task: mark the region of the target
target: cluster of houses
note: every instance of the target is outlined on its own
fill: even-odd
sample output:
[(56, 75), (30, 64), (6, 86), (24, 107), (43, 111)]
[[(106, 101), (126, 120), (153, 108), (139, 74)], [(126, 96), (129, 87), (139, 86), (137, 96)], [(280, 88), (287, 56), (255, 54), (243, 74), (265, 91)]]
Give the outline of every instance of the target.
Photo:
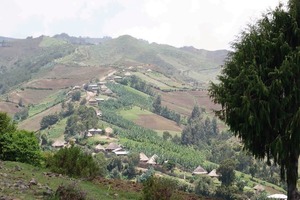
[(217, 177), (221, 176), (216, 173), (216, 169), (214, 169), (210, 172), (208, 173), (204, 168), (199, 165), (192, 173), (194, 175), (206, 175), (210, 177)]

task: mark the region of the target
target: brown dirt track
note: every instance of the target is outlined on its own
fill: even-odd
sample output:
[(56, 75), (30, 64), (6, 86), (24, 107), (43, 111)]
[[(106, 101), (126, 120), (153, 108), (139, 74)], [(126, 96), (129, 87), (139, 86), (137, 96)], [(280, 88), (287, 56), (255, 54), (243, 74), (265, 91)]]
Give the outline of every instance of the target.
[(146, 128), (157, 130), (166, 130), (180, 132), (182, 131), (182, 128), (178, 126), (175, 122), (160, 116), (155, 114), (151, 115), (139, 115), (139, 118), (136, 120), (134, 122), (139, 125)]

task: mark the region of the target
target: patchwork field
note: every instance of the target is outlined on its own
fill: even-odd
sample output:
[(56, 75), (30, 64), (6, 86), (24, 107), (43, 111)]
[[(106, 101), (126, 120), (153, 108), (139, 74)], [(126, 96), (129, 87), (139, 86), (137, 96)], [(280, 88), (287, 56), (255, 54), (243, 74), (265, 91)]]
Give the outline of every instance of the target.
[(76, 67), (67, 66), (61, 65), (57, 65), (51, 71), (41, 78), (28, 82), (25, 86), (25, 87), (48, 88), (58, 89), (72, 86), (77, 85), (81, 85), (94, 78), (98, 78), (100, 79), (105, 76), (112, 71), (110, 68), (100, 66)]
[(40, 123), (43, 117), (50, 114), (58, 113), (61, 109), (61, 104), (58, 104), (38, 114), (34, 115), (34, 116), (27, 119), (21, 122), (18, 126), (21, 130), (22, 129), (33, 131), (36, 131), (40, 129)]
[(179, 126), (173, 121), (160, 116), (146, 110), (142, 110), (138, 107), (134, 107), (130, 110), (122, 110), (120, 113), (124, 118), (130, 120), (143, 127), (156, 130), (162, 131), (166, 131), (181, 132), (182, 128)]
[(207, 113), (211, 113), (214, 109), (218, 109), (221, 107), (220, 106), (213, 103), (209, 97), (207, 91), (203, 90), (204, 91), (182, 91), (168, 92), (156, 91), (160, 94), (162, 98), (162, 104), (179, 113), (188, 116), (190, 115), (194, 105), (197, 105), (201, 107), (205, 108)]
[(0, 111), (2, 112), (6, 112), (11, 116), (15, 115), (13, 114), (19, 111), (19, 109), (15, 103), (8, 102), (2, 101), (0, 101)]

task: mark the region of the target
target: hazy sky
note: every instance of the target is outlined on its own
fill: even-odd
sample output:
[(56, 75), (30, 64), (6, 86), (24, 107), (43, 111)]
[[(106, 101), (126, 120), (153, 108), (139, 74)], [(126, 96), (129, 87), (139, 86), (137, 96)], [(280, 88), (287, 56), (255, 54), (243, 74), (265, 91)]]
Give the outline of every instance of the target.
[(109, 36), (116, 37), (126, 34), (152, 42), (168, 44), (178, 47), (185, 46), (193, 46), (197, 48), (212, 50), (229, 48), (229, 44), (248, 23), (252, 23), (270, 8), (274, 9), (281, 1), (285, 6), (288, 0), (189, 0), (1, 0), (0, 13), (0, 35), (5, 36), (23, 38), (30, 36), (34, 36), (47, 35), (52, 36), (64, 32), (74, 36), (81, 36), (98, 37)]

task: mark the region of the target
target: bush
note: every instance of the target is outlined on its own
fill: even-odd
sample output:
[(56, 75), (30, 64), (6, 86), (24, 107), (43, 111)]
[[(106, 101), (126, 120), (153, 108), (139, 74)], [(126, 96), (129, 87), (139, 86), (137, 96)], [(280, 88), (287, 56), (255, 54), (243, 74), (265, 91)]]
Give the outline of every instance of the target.
[(215, 187), (211, 177), (205, 176), (201, 176), (197, 181), (195, 187), (195, 193), (199, 195), (208, 196), (213, 196), (215, 193)]
[(50, 168), (53, 172), (64, 174), (65, 174), (72, 177), (95, 178), (94, 177), (99, 174), (99, 168), (98, 164), (94, 160), (92, 156), (83, 152), (80, 147), (77, 147), (73, 145), (69, 148), (63, 148), (61, 149), (55, 154), (46, 162), (46, 166)]
[(56, 191), (55, 196), (51, 199), (68, 200), (85, 200), (86, 198), (86, 192), (82, 191), (80, 187), (74, 182), (70, 184), (63, 186), (65, 185), (60, 185)]
[(168, 200), (172, 198), (173, 192), (175, 191), (174, 189), (176, 186), (176, 181), (166, 178), (159, 178), (152, 176), (148, 179), (148, 180), (143, 183), (143, 199), (146, 200), (157, 200), (155, 199), (164, 200)]
[(54, 114), (50, 114), (52, 115), (44, 116), (42, 119), (40, 123), (41, 130), (42, 129), (44, 129), (56, 123), (59, 119), (58, 115)]

